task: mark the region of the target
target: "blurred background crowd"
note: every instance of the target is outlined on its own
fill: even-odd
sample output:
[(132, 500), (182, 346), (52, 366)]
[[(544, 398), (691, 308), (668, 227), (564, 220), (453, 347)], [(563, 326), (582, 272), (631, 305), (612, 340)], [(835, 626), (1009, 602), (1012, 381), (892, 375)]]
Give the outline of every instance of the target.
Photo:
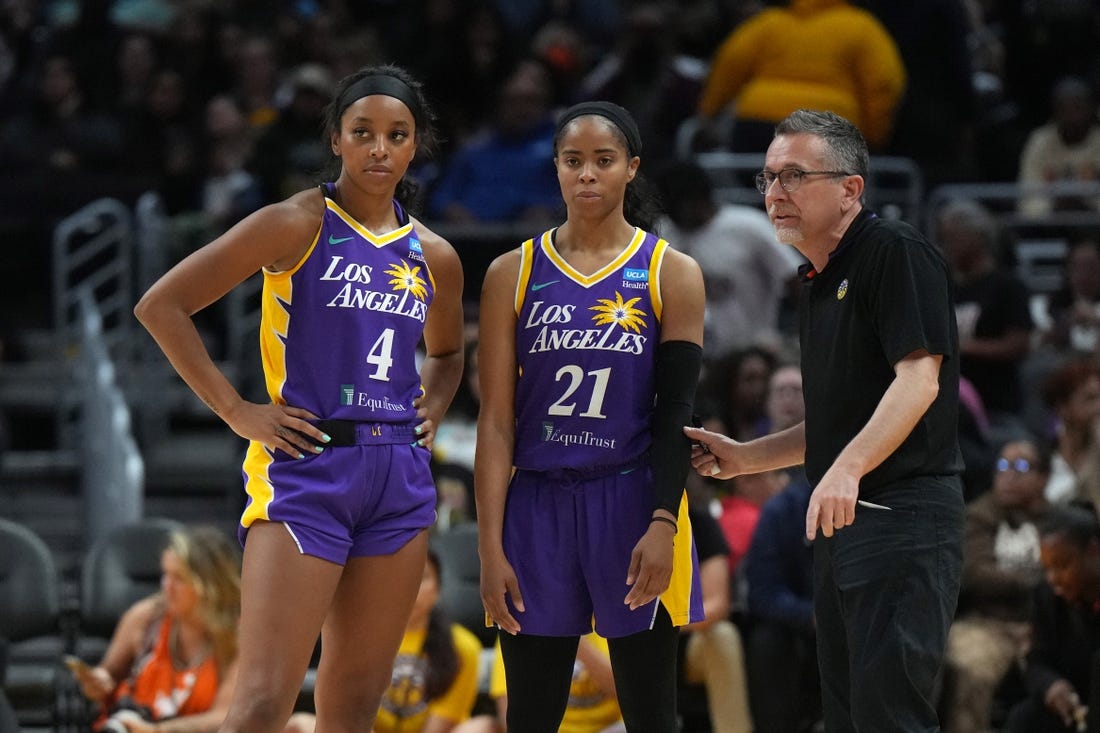
[[(17, 303), (43, 289), (41, 242), (55, 221), (95, 197), (110, 195), (128, 200), (155, 189), (181, 232), (181, 248), (197, 246), (250, 211), (312, 183), (324, 156), (316, 119), (336, 80), (363, 64), (394, 60), (422, 78), (437, 106), (446, 142), (436, 159), (417, 161), (415, 174), (425, 188), (424, 217), (433, 222), (513, 222), (547, 219), (558, 205), (547, 148), (554, 111), (582, 99), (608, 98), (630, 108), (642, 125), (646, 171), (702, 148), (762, 153), (772, 125), (794, 106), (828, 106), (858, 122), (876, 153), (906, 156), (919, 163), (927, 187), (950, 181), (1009, 181), (1024, 173), (1046, 179), (1096, 176), (1095, 110), (1097, 21), (1095, 3), (1076, 1), (912, 0), (691, 0), (676, 3), (635, 0), (484, 0), (212, 2), (200, 0), (5, 0), (0, 11), (0, 228), (7, 243), (3, 264), (30, 290)], [(1059, 127), (1039, 141), (1027, 137), (1050, 121)]]
[[(51, 240), (60, 221), (103, 196), (130, 206), (153, 192), (164, 222), (162, 261), (169, 265), (258, 208), (316, 183), (329, 151), (320, 136), (320, 113), (340, 78), (363, 65), (393, 61), (423, 80), (446, 140), (436, 156), (414, 160), (420, 218), (452, 241), (465, 263), (468, 328), (467, 377), (435, 447), (441, 533), (474, 520), (471, 462), (477, 409), (476, 304), (482, 271), (493, 256), (552, 225), (563, 212), (551, 155), (556, 112), (580, 100), (607, 99), (631, 109), (643, 132), (642, 169), (664, 200), (661, 234), (702, 264), (707, 287), (706, 366), (696, 407), (704, 422), (739, 439), (750, 439), (801, 420), (801, 380), (796, 347), (797, 253), (778, 244), (758, 198), (730, 197), (703, 159), (714, 152), (762, 156), (775, 123), (800, 106), (832, 109), (857, 122), (872, 147), (873, 161), (911, 160), (918, 207), (900, 213), (942, 247), (955, 279), (963, 378), (960, 428), (971, 528), (959, 632), (944, 690), (945, 731), (989, 730), (1027, 695), (1030, 593), (1044, 584), (1038, 524), (1044, 511), (1065, 503), (1100, 504), (1100, 3), (1089, 0), (86, 0), (0, 0), (0, 373), (42, 357), (39, 334), (56, 328)], [(798, 470), (722, 482), (691, 478), (693, 504), (720, 527), (715, 553), (727, 565), (724, 614), (743, 638), (741, 689), (761, 733), (809, 730), (815, 721), (808, 551), (797, 532), (809, 490)], [(57, 438), (17, 399), (0, 405), (0, 455), (52, 449)], [(27, 463), (0, 471), (0, 498), (34, 491)], [(225, 313), (200, 320), (216, 355), (233, 353)], [(185, 517), (231, 526), (240, 486), (218, 477), (225, 499), (217, 514)], [(0, 513), (34, 526), (33, 504), (19, 500)], [(696, 729), (722, 731), (703, 702)], [(1099, 571), (1087, 576), (1085, 598), (1100, 601)], [(235, 439), (217, 423), (211, 429), (224, 444)], [(61, 570), (79, 576), (80, 556)]]

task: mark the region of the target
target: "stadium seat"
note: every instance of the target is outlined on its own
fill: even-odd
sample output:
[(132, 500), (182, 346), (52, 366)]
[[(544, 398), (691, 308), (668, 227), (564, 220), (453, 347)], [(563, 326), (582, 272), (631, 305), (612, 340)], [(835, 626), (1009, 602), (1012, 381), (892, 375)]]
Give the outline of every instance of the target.
[(47, 545), (37, 534), (18, 523), (0, 517), (0, 646), (7, 642), (7, 665), (2, 674), (4, 692), (22, 728), (53, 727), (57, 717), (61, 655), (67, 650), (67, 639), (61, 628), (60, 579), (55, 561)]
[(81, 571), (80, 594), (76, 648), (76, 654), (92, 664), (100, 660), (121, 616), (133, 603), (159, 590), (161, 577), (160, 558), (172, 531), (184, 527), (181, 523), (165, 518), (147, 518), (138, 522), (117, 527), (94, 542), (86, 557)]
[(433, 537), (432, 544), (440, 560), (440, 605), (451, 620), (463, 625), (478, 637), (484, 647), (492, 647), (496, 638), (496, 628), (486, 627), (484, 621), (485, 616), (480, 594), (480, 562), (477, 549), (478, 539), (476, 523), (466, 522), (455, 526)]

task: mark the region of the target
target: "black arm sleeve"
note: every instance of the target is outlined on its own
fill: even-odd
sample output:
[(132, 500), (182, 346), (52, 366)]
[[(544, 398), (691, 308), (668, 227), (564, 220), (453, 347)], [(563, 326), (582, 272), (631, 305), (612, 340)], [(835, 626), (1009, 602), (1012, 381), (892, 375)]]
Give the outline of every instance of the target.
[(686, 341), (667, 341), (658, 345), (656, 352), (656, 365), (655, 378), (656, 396), (652, 424), (652, 443), (650, 451), (654, 507), (664, 509), (677, 517), (690, 461), (690, 442), (683, 432), (683, 426), (691, 424), (695, 395), (702, 362), (702, 350), (699, 345)]

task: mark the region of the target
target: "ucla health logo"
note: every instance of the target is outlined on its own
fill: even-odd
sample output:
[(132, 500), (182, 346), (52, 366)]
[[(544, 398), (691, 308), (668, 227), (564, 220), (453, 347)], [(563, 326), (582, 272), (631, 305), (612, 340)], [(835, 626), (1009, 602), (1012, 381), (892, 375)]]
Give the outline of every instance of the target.
[(409, 251), (408, 258), (414, 260), (422, 262), (424, 261), (423, 252), (421, 242), (417, 238), (413, 237), (409, 241)]
[(630, 289), (646, 289), (648, 281), (649, 274), (647, 269), (633, 268), (624, 268), (622, 275), (622, 287)]
[(350, 406), (354, 404), (355, 392), (355, 384), (343, 384), (341, 387), (340, 404), (344, 406)]

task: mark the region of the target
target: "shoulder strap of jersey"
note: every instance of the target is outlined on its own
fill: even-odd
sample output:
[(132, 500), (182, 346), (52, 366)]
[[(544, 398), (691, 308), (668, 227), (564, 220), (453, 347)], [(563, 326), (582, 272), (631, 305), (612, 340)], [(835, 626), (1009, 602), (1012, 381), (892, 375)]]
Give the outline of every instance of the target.
[(517, 318), (520, 313), (524, 302), (532, 270), (535, 253), (535, 237), (524, 242), (520, 247), (521, 259), (514, 298), (514, 307)]
[(650, 296), (655, 318), (660, 322), (662, 317), (663, 305), (660, 283), (660, 270), (669, 245), (665, 239), (658, 239), (650, 256), (649, 270), (650, 274), (649, 283)]

